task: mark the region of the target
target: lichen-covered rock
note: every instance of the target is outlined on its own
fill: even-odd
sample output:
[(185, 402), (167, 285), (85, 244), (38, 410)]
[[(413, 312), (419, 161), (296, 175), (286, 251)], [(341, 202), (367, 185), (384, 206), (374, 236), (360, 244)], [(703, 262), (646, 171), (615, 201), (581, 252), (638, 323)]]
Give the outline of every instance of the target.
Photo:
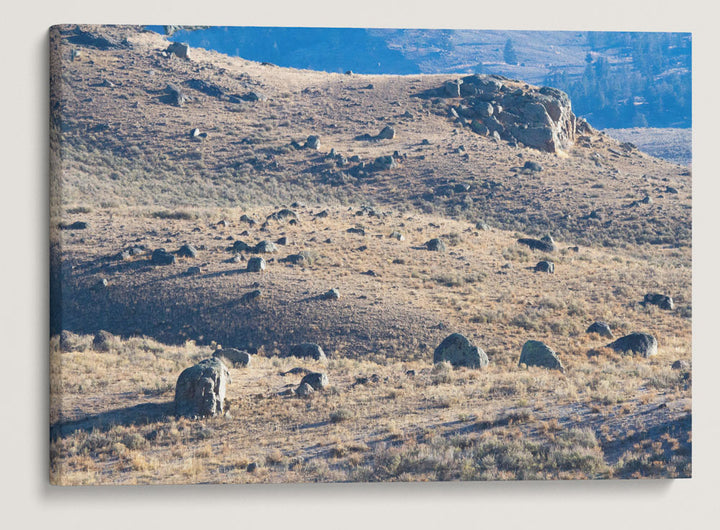
[(254, 251), (256, 253), (275, 253), (278, 251), (276, 246), (273, 242), (265, 240), (260, 242), (255, 246)]
[(213, 354), (213, 358), (218, 358), (230, 365), (248, 367), (251, 362), (252, 356), (249, 352), (232, 348), (224, 348), (216, 350)]
[(289, 353), (290, 356), (299, 357), (309, 357), (318, 360), (325, 360), (326, 356), (322, 348), (318, 344), (312, 343), (302, 343), (291, 346)]
[(177, 382), (175, 394), (175, 415), (180, 416), (197, 417), (214, 416), (224, 413), (224, 404), (227, 384), (231, 382), (228, 369), (219, 358), (206, 359), (195, 365), (184, 370), (180, 375)]
[(609, 326), (606, 322), (600, 321), (596, 321), (587, 328), (586, 333), (596, 333), (604, 337), (609, 338), (613, 338), (612, 332)]
[(658, 343), (654, 336), (644, 333), (634, 332), (622, 337), (606, 346), (622, 354), (635, 354), (647, 358), (657, 354)]
[(463, 335), (459, 333), (453, 333), (444, 339), (435, 350), (433, 360), (435, 364), (446, 361), (456, 367), (463, 366), (473, 368), (480, 368), (488, 365), (489, 361), (487, 356), (483, 350), (471, 344), (469, 340)]
[(327, 374), (318, 372), (313, 372), (304, 376), (299, 386), (306, 384), (310, 385), (314, 390), (320, 390), (327, 387), (329, 384), (329, 380)]
[(564, 372), (565, 370), (560, 360), (554, 351), (542, 342), (534, 340), (529, 340), (524, 345), (522, 349), (520, 358), (519, 365), (525, 364), (527, 366), (535, 366), (558, 370)]

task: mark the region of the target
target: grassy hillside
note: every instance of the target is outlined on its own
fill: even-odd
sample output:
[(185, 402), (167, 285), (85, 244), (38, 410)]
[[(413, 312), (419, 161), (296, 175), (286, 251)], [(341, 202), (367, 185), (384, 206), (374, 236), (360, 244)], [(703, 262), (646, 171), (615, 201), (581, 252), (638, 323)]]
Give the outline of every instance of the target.
[[(164, 52), (170, 43), (158, 34), (131, 27), (87, 28), (91, 37), (69, 26), (52, 33), (52, 161), (51, 252), (55, 336), (51, 340), (51, 480), (64, 484), (673, 477), (691, 476), (691, 171), (658, 159), (593, 130), (564, 153), (545, 153), (477, 134), (453, 121), (444, 99), (417, 97), (455, 77), (447, 75), (348, 75), (282, 68), (192, 48), (188, 60)], [(178, 374), (221, 346), (247, 349), (254, 354), (249, 368), (231, 367), (227, 416), (195, 421), (174, 417), (172, 401)], [(460, 332), (486, 352), (491, 364), (480, 371), (433, 363), (433, 350), (449, 333)], [(648, 360), (607, 350), (609, 340), (584, 331), (595, 320), (607, 321), (616, 337), (635, 331), (654, 334), (659, 352)], [(521, 347), (529, 339), (544, 341), (558, 353), (566, 372), (518, 365)], [(326, 371), (331, 386), (306, 398), (286, 394), (303, 376), (293, 368)], [(292, 345), (308, 341), (320, 344), (329, 358), (324, 362), (286, 357)], [(150, 257), (158, 247), (174, 252), (187, 243), (197, 250), (194, 257), (177, 256), (172, 265), (158, 266)], [(552, 254), (531, 250), (516, 239), (552, 233), (558, 247)], [(394, 168), (364, 172), (356, 168), (396, 151)], [(672, 311), (641, 302), (651, 291), (672, 295)], [(261, 254), (267, 262), (264, 272), (247, 272), (248, 259)], [(240, 247), (274, 241), (276, 252), (258, 254)], [(546, 258), (555, 262), (555, 274), (534, 272), (535, 265)], [(103, 329), (113, 334), (107, 346), (93, 345), (93, 335)], [(394, 138), (368, 141), (388, 124), (396, 130)], [(445, 252), (429, 251), (425, 243), (436, 237), (447, 243)], [(319, 148), (302, 147), (311, 135), (319, 136)], [(539, 173), (522, 169), (527, 160), (541, 164)], [(179, 103), (167, 85), (179, 87), (185, 98)], [(336, 301), (322, 296), (333, 287), (340, 293)]]

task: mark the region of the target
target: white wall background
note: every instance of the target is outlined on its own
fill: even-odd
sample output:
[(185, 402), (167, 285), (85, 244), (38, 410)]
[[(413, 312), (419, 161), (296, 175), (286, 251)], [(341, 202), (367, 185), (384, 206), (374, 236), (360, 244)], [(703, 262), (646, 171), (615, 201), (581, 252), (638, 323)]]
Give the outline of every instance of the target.
[[(487, 3), (476, 0), (359, 0), (346, 7), (338, 0), (272, 0), (265, 2), (178, 0), (151, 3), (147, 0), (126, 0), (103, 4), (87, 0), (40, 0), (4, 4), (1, 26), (0, 131), (2, 158), (0, 205), (1, 356), (4, 367), (0, 385), (0, 474), (0, 523), (4, 528), (161, 528), (172, 527), (201, 529), (205, 524), (215, 528), (443, 528), (468, 527), (515, 528), (711, 528), (720, 522), (720, 470), (717, 377), (720, 353), (714, 339), (718, 295), (717, 178), (718, 70), (717, 9), (703, 0), (601, 0), (588, 5), (580, 0), (521, 0)], [(694, 378), (693, 479), (672, 481), (643, 481), (338, 485), (52, 488), (47, 485), (48, 436), (47, 283), (47, 28), (54, 23), (105, 23), (407, 27), (514, 29), (693, 31), (694, 76)]]

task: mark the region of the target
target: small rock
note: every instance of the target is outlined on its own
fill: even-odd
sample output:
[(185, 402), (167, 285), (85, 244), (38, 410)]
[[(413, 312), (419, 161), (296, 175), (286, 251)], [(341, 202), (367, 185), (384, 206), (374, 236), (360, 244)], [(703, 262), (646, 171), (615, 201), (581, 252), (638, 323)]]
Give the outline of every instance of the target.
[(307, 148), (312, 149), (316, 150), (320, 148), (320, 143), (319, 136), (315, 135), (311, 135), (307, 137), (304, 147)]
[(252, 462), (248, 464), (246, 468), (247, 472), (248, 472), (252, 473), (256, 471), (258, 467), (258, 465), (256, 462)]
[(164, 248), (160, 248), (153, 251), (151, 259), (151, 263), (162, 266), (167, 265), (173, 265), (176, 261), (176, 256), (168, 252)]
[(254, 253), (275, 253), (278, 251), (276, 245), (272, 242), (266, 240), (258, 243), (254, 248)]
[(302, 382), (295, 391), (295, 395), (302, 397), (306, 397), (312, 394), (315, 390), (311, 385), (306, 382)]
[(328, 300), (337, 300), (341, 297), (337, 288), (333, 288), (323, 294), (323, 299)]
[(600, 321), (596, 321), (587, 328), (586, 333), (596, 333), (603, 337), (609, 338), (613, 338), (613, 335), (609, 326), (606, 322)]
[(404, 241), (405, 239), (405, 237), (401, 233), (397, 231), (394, 231), (387, 237), (395, 239), (399, 241)]
[(278, 238), (275, 243), (279, 245), (283, 245), (283, 246), (287, 245), (289, 241), (287, 237), (285, 236)]
[(684, 360), (678, 360), (674, 361), (671, 367), (674, 370), (679, 370), (686, 371), (690, 370), (690, 364), (688, 361)]
[(377, 136), (376, 138), (379, 139), (393, 139), (395, 136), (395, 130), (393, 127), (387, 126), (385, 126)]
[(213, 358), (219, 358), (230, 365), (246, 367), (250, 365), (252, 356), (249, 352), (232, 348), (217, 349), (213, 354)]
[(427, 250), (441, 252), (446, 252), (446, 246), (443, 240), (439, 238), (433, 238), (425, 243)]
[(534, 267), (535, 272), (546, 272), (551, 274), (554, 273), (554, 263), (550, 261), (541, 261), (536, 264), (535, 269)]
[(191, 266), (186, 270), (185, 274), (188, 276), (192, 276), (201, 274), (201, 270), (200, 267), (196, 266)]
[(523, 169), (528, 170), (534, 172), (540, 172), (544, 169), (542, 167), (539, 163), (532, 161), (526, 161), (523, 167)]
[(329, 380), (327, 374), (318, 372), (313, 372), (304, 376), (300, 384), (301, 387), (304, 383), (309, 385), (315, 390), (320, 390), (326, 388), (329, 384)]
[(197, 255), (197, 249), (193, 245), (189, 244), (184, 244), (186, 245), (181, 246), (179, 250), (177, 251), (177, 255), (181, 257), (195, 258)]
[(300, 343), (292, 346), (289, 351), (289, 355), (295, 357), (309, 357), (318, 360), (326, 360), (327, 358), (322, 348), (318, 344), (312, 343)]
[(97, 351), (106, 352), (110, 350), (112, 346), (116, 344), (117, 340), (114, 335), (104, 330), (100, 330), (94, 335), (93, 342), (93, 349)]
[(656, 305), (662, 309), (669, 310), (674, 310), (674, 303), (671, 297), (669, 296), (656, 293), (649, 293), (644, 296), (643, 304), (647, 304)]
[(189, 45), (186, 43), (172, 42), (165, 51), (169, 54), (173, 54), (180, 58), (185, 59), (189, 59)]
[(266, 269), (266, 263), (264, 259), (260, 257), (253, 257), (248, 260), (246, 270), (249, 272), (260, 272)]

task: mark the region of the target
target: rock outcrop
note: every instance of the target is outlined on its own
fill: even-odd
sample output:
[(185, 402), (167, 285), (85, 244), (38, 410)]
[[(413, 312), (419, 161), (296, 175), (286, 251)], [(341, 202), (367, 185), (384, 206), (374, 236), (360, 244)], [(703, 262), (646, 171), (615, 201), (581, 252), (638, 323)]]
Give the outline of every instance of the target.
[(477, 133), (492, 136), (496, 133), (504, 140), (514, 143), (521, 143), (529, 147), (552, 153), (568, 149), (574, 142), (578, 133), (586, 131), (589, 127), (585, 121), (578, 118), (573, 114), (569, 97), (562, 91), (549, 87), (536, 87), (523, 84), (498, 75), (485, 75), (475, 74), (444, 83), (441, 87), (433, 91), (432, 96), (458, 100), (450, 109), (450, 115)]
[(224, 413), (224, 404), (227, 384), (231, 381), (228, 369), (219, 358), (206, 359), (195, 365), (184, 370), (180, 375), (177, 382), (175, 396), (175, 415), (180, 416), (197, 417), (214, 416)]

